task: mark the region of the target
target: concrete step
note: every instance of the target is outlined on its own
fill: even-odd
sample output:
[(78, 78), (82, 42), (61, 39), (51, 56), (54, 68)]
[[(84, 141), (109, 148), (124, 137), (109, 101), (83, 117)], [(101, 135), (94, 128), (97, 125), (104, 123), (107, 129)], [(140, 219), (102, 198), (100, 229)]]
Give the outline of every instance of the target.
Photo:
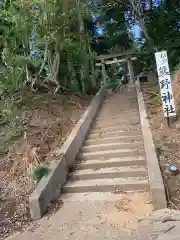
[(109, 128), (117, 126), (122, 126), (122, 130), (124, 127), (124, 130), (127, 129), (128, 126), (137, 126), (135, 125), (139, 126), (140, 125), (140, 121), (139, 120), (137, 121), (138, 120), (134, 121), (134, 120), (130, 122), (130, 121), (127, 120), (126, 122), (124, 121), (120, 121), (119, 119), (119, 121), (104, 123), (106, 122), (100, 122), (94, 121), (90, 130), (91, 132), (91, 129), (94, 130), (102, 128), (103, 129)]
[(144, 157), (126, 157), (122, 158), (118, 158), (100, 159), (95, 159), (83, 161), (77, 161), (76, 169), (93, 169), (97, 168), (114, 167), (132, 166), (146, 166), (146, 161)]
[[(126, 101), (123, 100), (125, 99), (120, 99), (120, 98), (118, 99), (109, 99), (108, 101), (108, 99), (104, 101), (103, 102), (101, 107), (107, 106), (107, 107), (111, 106), (111, 107), (113, 106), (115, 108), (120, 107), (118, 108), (127, 109), (123, 107), (129, 106), (134, 107), (138, 105), (137, 100), (135, 99), (129, 99)], [(105, 107), (104, 109), (106, 110)]]
[(129, 112), (129, 113), (118, 112), (117, 114), (117, 112), (115, 113), (110, 110), (110, 111), (105, 114), (101, 115), (103, 114), (98, 114), (96, 119), (99, 120), (103, 120), (107, 119), (111, 120), (118, 119), (126, 119), (127, 117), (129, 118), (130, 116), (131, 120), (133, 118), (139, 117), (139, 113), (138, 112), (134, 113)]
[(133, 143), (141, 141), (142, 142), (143, 140), (142, 135), (138, 134), (140, 135), (131, 136), (131, 135), (112, 137), (97, 138), (87, 138), (86, 142), (85, 140), (84, 142), (84, 146), (99, 144), (118, 143), (118, 142), (121, 143)]
[(120, 112), (115, 114), (111, 110), (105, 114), (102, 115), (102, 114), (99, 115), (98, 113), (97, 117), (98, 119), (103, 120), (107, 119), (108, 117), (109, 121), (111, 118), (111, 120), (120, 119), (124, 120), (125, 119), (128, 117), (128, 118), (133, 119), (137, 117), (139, 118), (139, 116), (138, 112), (133, 114), (134, 113), (129, 112), (129, 114), (121, 113)]
[(125, 106), (129, 105), (132, 106), (132, 107), (137, 105), (138, 103), (137, 104), (137, 99), (133, 98), (135, 99), (131, 98), (132, 99), (126, 99), (126, 101), (124, 101), (124, 96), (122, 99), (118, 98), (112, 99), (108, 99), (108, 98), (103, 101), (102, 106), (107, 106), (113, 104), (115, 108), (116, 106), (117, 108), (117, 104), (118, 102), (118, 106), (122, 108)]
[(135, 149), (139, 148), (143, 146), (143, 144), (139, 142), (133, 143), (116, 143), (118, 142), (114, 143), (100, 144), (98, 144), (85, 146), (81, 148), (81, 152), (85, 153), (88, 152), (100, 151), (109, 150), (127, 149)]
[(131, 119), (130, 117), (128, 118), (127, 116), (126, 120), (124, 117), (124, 119), (120, 118), (118, 119), (114, 119), (110, 121), (110, 120), (107, 121), (106, 119), (102, 120), (103, 121), (97, 120), (95, 118), (94, 125), (102, 127), (102, 128), (107, 127), (119, 125), (128, 124), (126, 125), (140, 123), (140, 119), (138, 117), (136, 118)]
[[(92, 201), (96, 201), (115, 202), (119, 201), (118, 202), (125, 199), (131, 199), (133, 198), (138, 199), (142, 198), (145, 201), (147, 198), (147, 202), (150, 198), (148, 191), (144, 191), (140, 192), (140, 191), (137, 193), (133, 191), (127, 191), (125, 192), (93, 192), (75, 193), (68, 193), (64, 194), (59, 198), (64, 202), (75, 202)], [(142, 239), (143, 240), (146, 238)]]
[(107, 112), (111, 111), (115, 113), (117, 112), (128, 113), (129, 109), (130, 110), (134, 113), (138, 113), (138, 105), (137, 103), (133, 105), (130, 103), (122, 106), (122, 105), (116, 102), (117, 103), (111, 104), (102, 104), (100, 108), (98, 113), (100, 114), (109, 113)]
[(92, 126), (92, 131), (91, 129), (90, 133), (95, 134), (103, 132), (107, 132), (120, 131), (135, 130), (141, 130), (141, 125), (139, 124), (130, 124), (132, 125), (128, 124), (130, 125), (121, 125), (106, 127), (102, 128), (97, 126)]
[[(137, 97), (136, 98), (136, 94), (135, 92), (123, 91), (125, 92), (120, 92), (116, 94), (118, 95), (107, 95), (103, 102), (107, 102), (105, 103), (119, 100), (123, 100), (120, 102), (123, 104), (125, 104), (130, 101), (136, 101)], [(124, 101), (124, 98), (126, 98), (126, 101)]]
[[(119, 98), (109, 99), (108, 98), (104, 100), (101, 107), (106, 106), (113, 105), (114, 107), (118, 107), (119, 105), (119, 107), (123, 109), (123, 107), (128, 105), (133, 107), (136, 106), (137, 106), (138, 102), (137, 104), (137, 100), (132, 98), (133, 99), (128, 99), (127, 101), (127, 98), (125, 102), (124, 100), (124, 96), (123, 98)], [(118, 102), (118, 105), (117, 104)]]
[(123, 106), (116, 102), (117, 103), (111, 104), (102, 104), (102, 105), (98, 113), (101, 114), (105, 114), (109, 112), (110, 111), (115, 112), (113, 113), (119, 112), (123, 112), (128, 113), (129, 110), (132, 110), (133, 113), (138, 112), (138, 105), (137, 103), (133, 105), (130, 103), (125, 105), (125, 107), (123, 104)]
[(73, 180), (80, 180), (99, 179), (107, 179), (118, 178), (137, 177), (143, 177), (147, 176), (147, 171), (144, 167), (140, 167), (134, 166), (129, 167), (125, 166), (127, 167), (118, 167), (100, 168), (89, 169), (79, 170), (73, 171), (70, 175), (70, 179)]
[(144, 152), (143, 152), (142, 148), (141, 150), (139, 149), (134, 150), (130, 149), (126, 149), (120, 150), (120, 149), (118, 150), (112, 150), (100, 151), (84, 153), (80, 153), (78, 156), (79, 159), (82, 160), (88, 160), (104, 158), (116, 158), (127, 157), (138, 156), (142, 156)]
[(95, 121), (98, 122), (104, 122), (102, 123), (106, 122), (106, 123), (119, 121), (121, 122), (126, 120), (126, 122), (128, 118), (128, 122), (131, 123), (131, 121), (134, 122), (134, 120), (138, 120), (140, 119), (138, 115), (133, 115), (135, 116), (129, 115), (126, 116), (122, 115), (114, 116), (112, 115), (114, 114), (110, 113), (105, 117), (103, 117), (101, 118), (97, 116)]
[[(137, 99), (135, 98), (131, 98), (127, 99), (126, 95), (125, 98), (124, 96), (121, 98), (117, 98), (111, 99), (113, 98), (108, 98), (103, 101), (103, 105), (114, 104), (116, 105), (114, 105), (116, 108), (118, 102), (118, 104), (121, 108), (122, 107), (128, 105), (132, 105), (133, 107), (136, 103), (137, 106)], [(124, 97), (125, 99), (126, 97), (126, 101), (124, 101)]]
[(62, 192), (66, 193), (70, 193), (95, 192), (105, 192), (122, 191), (141, 190), (148, 190), (149, 188), (149, 184), (147, 179), (145, 178), (139, 177), (137, 178), (124, 178), (104, 179), (98, 179), (98, 182), (96, 179), (90, 180), (86, 180), (68, 181), (64, 187), (62, 188)]
[(100, 132), (96, 134), (97, 133), (91, 133), (89, 134), (87, 139), (89, 140), (92, 139), (96, 139), (109, 138), (123, 136), (121, 137), (129, 135), (130, 136), (136, 136), (136, 135), (141, 133), (140, 130), (125, 131), (121, 130), (123, 131), (119, 131), (105, 132)]
[(100, 106), (100, 111), (105, 111), (105, 112), (110, 109), (116, 109), (114, 110), (118, 109), (117, 110), (119, 109), (123, 111), (128, 111), (128, 108), (125, 107), (127, 107), (131, 108), (134, 112), (137, 108), (138, 110), (138, 105), (137, 101), (129, 102), (125, 103), (127, 104), (120, 103), (116, 101), (115, 102), (111, 101), (113, 102), (106, 102), (102, 103), (101, 108)]
[(125, 112), (119, 109), (118, 111), (118, 109), (116, 110), (112, 109), (114, 110), (109, 110), (106, 112), (102, 112), (100, 111), (97, 116), (100, 118), (105, 118), (111, 114), (111, 116), (115, 117), (119, 117), (125, 115), (126, 117), (129, 113), (133, 115), (131, 116), (135, 116), (139, 115), (138, 110), (136, 111), (132, 111), (134, 110), (128, 109), (130, 110)]
[(118, 167), (135, 166), (146, 166), (146, 161), (144, 157), (136, 157), (132, 156), (134, 157), (117, 158), (101, 159), (95, 159), (84, 161), (78, 162), (78, 159), (77, 162), (76, 169), (93, 169), (109, 167)]
[[(137, 100), (128, 101), (123, 103), (122, 101), (120, 104), (119, 100), (117, 101), (118, 100), (112, 101), (108, 101), (107, 99), (107, 101), (102, 103), (101, 108), (102, 109), (106, 111), (108, 109), (105, 107), (110, 107), (108, 106), (112, 107), (113, 106), (115, 108), (119, 108), (123, 110), (128, 110), (124, 107), (128, 106), (132, 107), (130, 108), (137, 107), (138, 105), (138, 104)], [(117, 104), (118, 102), (118, 106)]]

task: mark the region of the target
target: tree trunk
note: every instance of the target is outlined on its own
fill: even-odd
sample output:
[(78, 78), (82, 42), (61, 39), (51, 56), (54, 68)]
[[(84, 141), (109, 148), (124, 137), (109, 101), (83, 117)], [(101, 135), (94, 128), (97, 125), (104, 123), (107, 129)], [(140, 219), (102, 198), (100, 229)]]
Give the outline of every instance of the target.
[(58, 91), (60, 87), (60, 85), (57, 79), (57, 78), (59, 71), (60, 57), (60, 53), (58, 52), (56, 52), (55, 55), (53, 62), (52, 68), (51, 73), (52, 71), (52, 79), (51, 81), (56, 84), (57, 87), (56, 88), (54, 93), (55, 95)]
[(153, 46), (153, 41), (149, 35), (146, 27), (143, 19), (141, 17), (139, 20), (139, 25), (144, 35), (144, 36), (149, 43)]
[(139, 10), (139, 6), (138, 8), (136, 0), (129, 0), (130, 3), (132, 7), (132, 9), (136, 17), (139, 22), (139, 25), (146, 39), (149, 43), (154, 49), (156, 52), (157, 48), (156, 46), (153, 46), (153, 41), (149, 35), (146, 27), (144, 21), (142, 14)]
[(72, 79), (71, 77), (72, 82), (71, 80), (71, 85), (72, 85), (77, 82), (76, 75), (76, 73), (73, 62), (71, 55), (67, 53), (67, 58), (68, 68), (71, 73)]
[(47, 61), (48, 51), (48, 44), (46, 41), (45, 45), (44, 56), (43, 62), (40, 69), (38, 73), (38, 76), (40, 76), (45, 66)]
[(90, 77), (91, 75), (90, 80), (92, 83), (92, 87), (96, 88), (98, 84), (97, 81), (95, 74), (95, 65), (92, 51), (89, 41), (88, 43), (88, 53), (90, 57), (90, 61), (89, 59), (90, 65), (89, 69), (90, 73)]
[(153, 5), (152, 0), (148, 0), (148, 10), (152, 10)]
[[(80, 4), (81, 0), (76, 0), (77, 13), (77, 17), (79, 26), (80, 38), (80, 43), (82, 44), (85, 56), (87, 54), (87, 50), (85, 46), (84, 45), (83, 41), (85, 31), (84, 26), (83, 17), (82, 19)], [(80, 71), (80, 75), (81, 79), (80, 79), (82, 88), (82, 92), (84, 95), (85, 91), (85, 84), (84, 82), (85, 78), (85, 74), (87, 74), (86, 71), (87, 62), (85, 61), (86, 62), (82, 63), (82, 66)]]

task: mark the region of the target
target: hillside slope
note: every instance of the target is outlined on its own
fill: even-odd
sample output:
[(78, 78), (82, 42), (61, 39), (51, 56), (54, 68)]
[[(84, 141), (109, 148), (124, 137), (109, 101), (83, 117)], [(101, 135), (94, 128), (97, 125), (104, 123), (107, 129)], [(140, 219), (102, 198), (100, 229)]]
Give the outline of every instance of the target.
[(32, 178), (33, 172), (39, 165), (48, 165), (49, 163), (50, 156), (54, 156), (54, 160), (58, 154), (58, 150), (62, 145), (71, 131), (90, 102), (91, 97), (84, 99), (78, 97), (71, 94), (63, 94), (56, 96), (49, 93), (38, 94), (26, 91), (21, 91), (5, 100), (0, 100), (0, 239), (8, 235), (14, 231), (21, 229), (24, 225), (30, 222), (30, 218), (28, 206), (28, 199), (29, 195), (35, 187), (35, 183)]

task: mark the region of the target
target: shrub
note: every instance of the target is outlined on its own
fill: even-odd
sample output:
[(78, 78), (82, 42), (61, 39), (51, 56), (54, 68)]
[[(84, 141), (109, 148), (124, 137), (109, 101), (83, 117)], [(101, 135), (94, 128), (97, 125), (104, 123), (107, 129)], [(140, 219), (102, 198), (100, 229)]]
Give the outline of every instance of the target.
[(46, 174), (47, 176), (50, 170), (47, 166), (40, 165), (33, 170), (33, 175), (32, 175), (34, 182), (35, 180), (37, 184)]

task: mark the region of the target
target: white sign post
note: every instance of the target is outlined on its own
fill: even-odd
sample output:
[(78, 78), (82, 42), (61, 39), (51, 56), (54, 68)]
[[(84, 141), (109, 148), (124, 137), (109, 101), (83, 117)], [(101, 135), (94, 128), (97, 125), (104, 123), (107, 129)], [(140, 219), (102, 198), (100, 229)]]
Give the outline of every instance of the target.
[(159, 52), (155, 53), (156, 62), (158, 75), (159, 83), (161, 92), (161, 96), (163, 105), (163, 109), (164, 115), (167, 119), (168, 127), (170, 124), (170, 117), (176, 116), (175, 104), (174, 101), (172, 87), (171, 82), (171, 78), (169, 68), (167, 53), (166, 51), (161, 51), (163, 52)]

